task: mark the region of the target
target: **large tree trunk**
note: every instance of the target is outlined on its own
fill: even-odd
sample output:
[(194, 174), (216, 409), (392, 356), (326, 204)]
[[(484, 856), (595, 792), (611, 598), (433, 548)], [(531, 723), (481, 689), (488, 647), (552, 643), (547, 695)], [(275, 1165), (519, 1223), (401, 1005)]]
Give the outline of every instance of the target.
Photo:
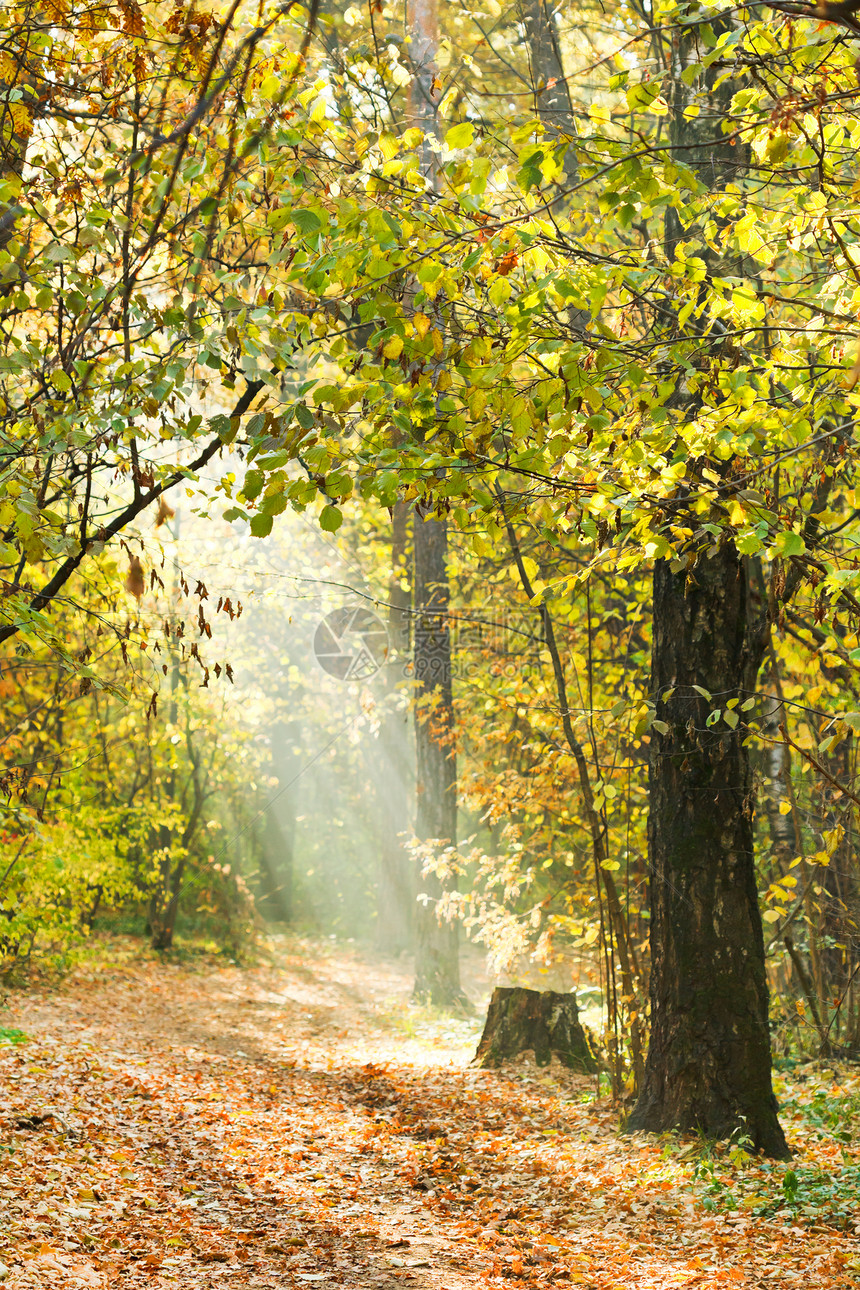
[[(441, 520), (416, 518), (414, 537), (415, 598), (416, 610), (413, 657), (416, 688), (416, 727), (417, 794), (416, 835), (429, 861), (456, 842), (457, 808), (456, 761), (454, 743), (447, 559), (447, 525)], [(431, 870), (419, 877), (419, 899), (416, 910), (415, 997), (446, 1007), (462, 1001), (459, 972), (457, 924), (439, 917), (438, 903), (451, 882)]]
[[(719, 1138), (741, 1132), (769, 1156), (784, 1157), (788, 1154), (772, 1087), (764, 949), (754, 866), (752, 784), (742, 719), (733, 730), (722, 718), (708, 728), (705, 724), (713, 707), (727, 710), (728, 700), (741, 698), (746, 655), (747, 585), (743, 564), (729, 543), (687, 572), (673, 573), (668, 563), (659, 562), (655, 571), (652, 688), (658, 699), (657, 719), (668, 727), (666, 734), (652, 728), (649, 776), (650, 795), (649, 836), (651, 909), (651, 1036), (642, 1088), (628, 1127), (661, 1132), (675, 1127)], [(711, 702), (694, 689), (699, 686), (715, 696)]]
[[(657, 720), (668, 728), (652, 727), (649, 763), (650, 812), (648, 829), (651, 920), (651, 1033), (642, 1086), (628, 1127), (657, 1131), (678, 1128), (720, 1137), (742, 1132), (771, 1157), (788, 1155), (772, 1088), (767, 984), (753, 850), (753, 791), (742, 714), (727, 702), (744, 698), (744, 680), (758, 674), (763, 636), (750, 625), (748, 569), (728, 540), (715, 551), (686, 551), (688, 567), (674, 574), (667, 562), (657, 561), (653, 585), (652, 691), (657, 701)], [(715, 67), (702, 71), (695, 27), (671, 32), (670, 137), (674, 158), (693, 169), (711, 192), (717, 193), (729, 182), (742, 183), (750, 154), (733, 139), (721, 139), (721, 120), (729, 117), (736, 86)], [(742, 263), (718, 263), (695, 225), (686, 229), (672, 208), (665, 219), (665, 252), (671, 262), (681, 239), (691, 241), (714, 273), (744, 272)], [(680, 379), (672, 403), (682, 420), (694, 418), (698, 403)], [(704, 319), (695, 325), (703, 339), (709, 330), (714, 361), (724, 361), (719, 330)], [(715, 707), (731, 714), (707, 728), (706, 721)], [(719, 30), (729, 30), (733, 18), (727, 17)], [(711, 702), (696, 687), (715, 696)]]

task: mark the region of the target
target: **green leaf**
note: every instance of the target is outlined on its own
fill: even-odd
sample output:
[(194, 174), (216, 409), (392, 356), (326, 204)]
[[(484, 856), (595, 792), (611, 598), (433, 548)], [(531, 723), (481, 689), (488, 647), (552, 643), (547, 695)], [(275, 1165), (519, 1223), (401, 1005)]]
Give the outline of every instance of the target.
[(320, 526), (324, 531), (331, 532), (335, 532), (341, 525), (343, 521), (343, 517), (342, 513), (338, 508), (331, 505), (325, 505), (322, 510), (319, 519)]
[(772, 550), (773, 555), (787, 558), (801, 555), (806, 551), (805, 543), (800, 534), (792, 531), (786, 531), (777, 535)]
[(750, 530), (737, 536), (735, 545), (740, 554), (749, 555), (755, 554), (762, 549), (763, 543), (761, 539), (754, 530)]
[(261, 471), (255, 470), (249, 470), (246, 475), (242, 488), (242, 493), (247, 500), (253, 500), (258, 497), (262, 490), (264, 485), (264, 477)]
[(290, 211), (290, 220), (299, 233), (303, 235), (310, 235), (318, 231), (323, 226), (320, 218), (314, 211), (303, 208), (298, 208)]
[(264, 537), (268, 536), (272, 529), (273, 523), (273, 517), (269, 514), (256, 514), (251, 518), (250, 528), (251, 534), (256, 537)]

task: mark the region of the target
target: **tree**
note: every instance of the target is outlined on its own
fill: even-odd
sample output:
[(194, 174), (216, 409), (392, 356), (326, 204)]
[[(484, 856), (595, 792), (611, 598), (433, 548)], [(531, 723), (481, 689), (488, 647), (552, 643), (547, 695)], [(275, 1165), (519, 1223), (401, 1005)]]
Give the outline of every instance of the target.
[(457, 925), (453, 920), (442, 918), (438, 902), (451, 884), (446, 872), (445, 849), (456, 846), (457, 810), (456, 760), (452, 689), (446, 525), (438, 520), (417, 518), (415, 528), (415, 595), (414, 650), (417, 772), (416, 836), (423, 865), (416, 925), (415, 996), (446, 1007), (461, 1001)]
[(650, 862), (651, 1030), (643, 1083), (628, 1128), (661, 1131), (678, 1127), (720, 1138), (741, 1131), (770, 1156), (788, 1154), (778, 1122), (772, 1084), (763, 937), (754, 865), (752, 786), (745, 731), (739, 715), (734, 729), (706, 728), (710, 702), (699, 693), (718, 694), (722, 703), (741, 701), (747, 648), (748, 596), (742, 561), (728, 542), (716, 555), (700, 559), (692, 569), (674, 573), (665, 561), (659, 563), (654, 578), (653, 692), (661, 696), (650, 758), (649, 847)]
[[(414, 996), (446, 1007), (461, 1001), (457, 926), (452, 920), (442, 920), (439, 899), (451, 882), (439, 868), (444, 865), (443, 848), (457, 846), (457, 790), (452, 688), (446, 519), (417, 510), (413, 529), (415, 618), (413, 636), (415, 692), (416, 790), (416, 835), (423, 863), (422, 890), (416, 915)], [(430, 140), (436, 128), (438, 19), (435, 0), (409, 0), (406, 18), (413, 75), (410, 96), (410, 128), (422, 131), (420, 168), (429, 196), (436, 192), (436, 161)]]
[[(230, 452), (211, 486), (239, 531), (265, 538), (282, 512), (317, 507), (324, 534), (389, 531), (388, 511), (415, 516), (414, 643), (421, 837), (429, 870), (419, 980), (454, 992), (453, 933), (435, 914), (456, 907), (457, 805), (478, 834), (468, 913), (496, 942), (552, 954), (552, 936), (584, 951), (599, 943), (605, 995), (616, 1021), (615, 1090), (626, 1076), (618, 1019), (637, 1014), (645, 822), (643, 762), (650, 761), (654, 1024), (650, 1057), (634, 1125), (745, 1129), (768, 1151), (783, 1150), (769, 1095), (767, 1005), (759, 905), (772, 931), (774, 977), (797, 980), (817, 1010), (816, 1035), (860, 1033), (860, 1005), (833, 901), (852, 899), (845, 817), (852, 801), (860, 536), (850, 447), (858, 398), (851, 346), (857, 308), (852, 58), (829, 30), (745, 15), (655, 9), (646, 27), (636, 5), (615, 4), (608, 25), (587, 7), (568, 17), (530, 0), (512, 17), (411, 5), (409, 58), (387, 13), (336, 15), (321, 64), (275, 10), (222, 28), (193, 13), (113, 16), (102, 37), (76, 12), (47, 35), (25, 7), (1, 69), (10, 125), (4, 207), (2, 364), (7, 473), (0, 477), (7, 650), (53, 650), (58, 682), (33, 745), (62, 739), (64, 679), (102, 684), (61, 606), (73, 594), (87, 613), (106, 607), (82, 588), (122, 578), (104, 544), (130, 539), (146, 506)], [(493, 648), (475, 685), (451, 683), (451, 572), (458, 602), (488, 620), (513, 604), (528, 617), (528, 669), (507, 677)], [(777, 739), (794, 772), (771, 816), (792, 822), (774, 849), (754, 826), (752, 761)], [(79, 82), (49, 64), (105, 70), (114, 45), (123, 53), (92, 105)], [(145, 553), (126, 548), (133, 596), (161, 575)], [(154, 654), (164, 635), (127, 615), (118, 626)], [(175, 766), (161, 745), (148, 783)], [(354, 826), (366, 803), (338, 790)], [(475, 55), (455, 63), (466, 34), (475, 35)], [(718, 827), (704, 828), (702, 792)], [(706, 932), (689, 936), (691, 909)], [(178, 816), (163, 836), (183, 836)]]
[[(0, 561), (5, 577), (0, 643), (51, 637), (51, 609), (83, 566), (132, 527), (144, 511), (180, 482), (193, 486), (206, 466), (236, 439), (254, 399), (274, 385), (294, 346), (281, 330), (280, 311), (257, 299), (259, 268), (247, 263), (260, 170), (269, 138), (281, 120), (281, 102), (293, 92), (296, 57), (271, 44), (275, 28), (290, 23), (278, 10), (249, 25), (238, 3), (224, 24), (203, 13), (122, 6), (93, 21), (86, 5), (64, 5), (48, 27), (33, 4), (4, 10), (1, 124), (5, 170), (0, 200), (0, 265), (8, 307), (2, 334), (0, 450), (4, 466), (0, 495), (3, 528)], [(221, 412), (208, 422), (198, 407), (203, 393)], [(68, 667), (79, 667), (60, 638), (52, 639)], [(261, 110), (250, 111), (245, 94), (260, 91)], [(284, 196), (291, 181), (282, 165), (278, 182)], [(285, 86), (272, 77), (271, 66), (287, 70)]]
[[(654, 571), (652, 692), (658, 703), (649, 761), (649, 856), (651, 976), (651, 1030), (644, 1077), (628, 1128), (661, 1131), (675, 1127), (722, 1137), (743, 1131), (767, 1155), (788, 1155), (772, 1088), (767, 983), (754, 857), (752, 784), (745, 724), (737, 707), (745, 700), (751, 650), (761, 653), (749, 600), (748, 569), (728, 534), (703, 551), (691, 550), (683, 568), (674, 571), (667, 560), (658, 560)], [(698, 67), (697, 35), (686, 33), (673, 43), (669, 83), (671, 145), (711, 194), (742, 180), (747, 150), (714, 139), (715, 128), (727, 117), (736, 87), (731, 80)], [(688, 255), (695, 237), (671, 208), (666, 216), (666, 256), (671, 260), (683, 236)], [(729, 727), (706, 726), (711, 695), (720, 695)], [(698, 411), (699, 398), (684, 393), (680, 382), (675, 404), (692, 419)], [(701, 248), (713, 271), (726, 271), (706, 246)], [(688, 111), (692, 102), (710, 108), (701, 120)], [(710, 350), (721, 362), (722, 338), (719, 330)]]

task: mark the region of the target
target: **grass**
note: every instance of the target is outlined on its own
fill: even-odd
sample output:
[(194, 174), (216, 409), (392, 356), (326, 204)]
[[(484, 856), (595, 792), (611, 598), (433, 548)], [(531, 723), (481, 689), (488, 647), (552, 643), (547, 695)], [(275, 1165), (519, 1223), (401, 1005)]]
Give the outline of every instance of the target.
[(20, 1029), (7, 1027), (0, 1027), (0, 1047), (13, 1046), (17, 1046), (27, 1042), (29, 1037)]

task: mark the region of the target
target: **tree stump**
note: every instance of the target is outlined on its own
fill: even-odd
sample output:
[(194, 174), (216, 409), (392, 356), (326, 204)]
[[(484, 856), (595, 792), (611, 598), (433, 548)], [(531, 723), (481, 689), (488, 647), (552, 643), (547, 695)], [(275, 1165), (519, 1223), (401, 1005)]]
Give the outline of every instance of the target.
[(575, 994), (515, 988), (495, 988), (491, 1001), (483, 1033), (474, 1059), (477, 1064), (485, 1068), (497, 1068), (530, 1048), (538, 1066), (547, 1066), (554, 1055), (568, 1068), (592, 1074), (599, 1068), (579, 1019)]

